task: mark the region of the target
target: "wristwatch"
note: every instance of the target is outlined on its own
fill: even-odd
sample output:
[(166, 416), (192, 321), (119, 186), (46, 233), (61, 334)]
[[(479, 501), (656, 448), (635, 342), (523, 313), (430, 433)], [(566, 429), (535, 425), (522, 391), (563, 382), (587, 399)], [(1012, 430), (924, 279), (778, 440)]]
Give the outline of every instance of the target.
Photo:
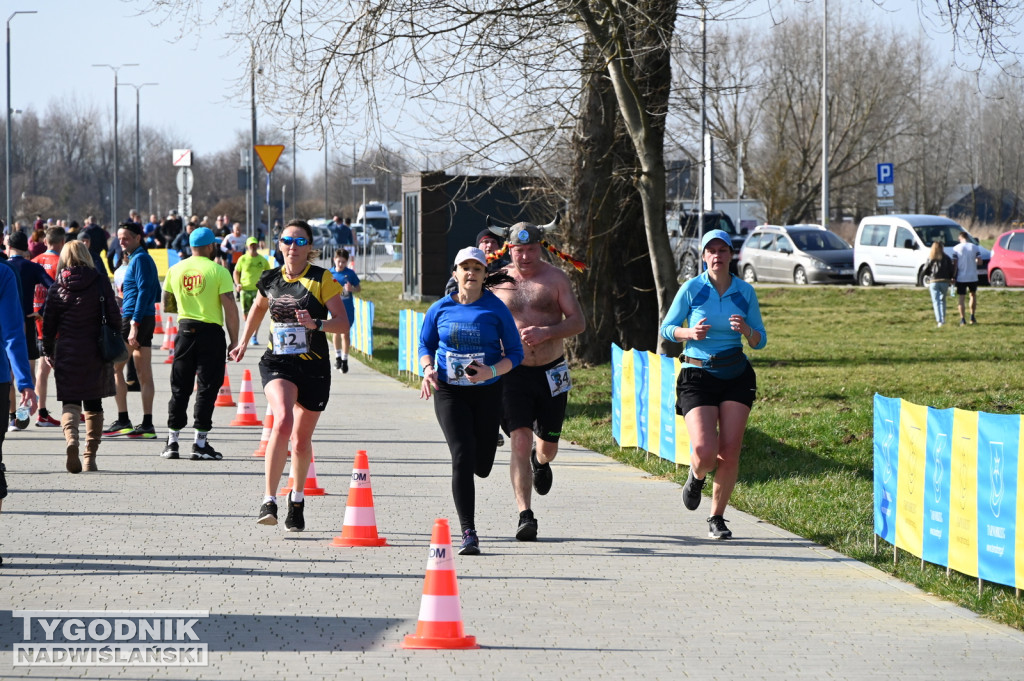
[(316, 320), (315, 321), (315, 330), (320, 331), (322, 331), (324, 320), (322, 319), (318, 319)]

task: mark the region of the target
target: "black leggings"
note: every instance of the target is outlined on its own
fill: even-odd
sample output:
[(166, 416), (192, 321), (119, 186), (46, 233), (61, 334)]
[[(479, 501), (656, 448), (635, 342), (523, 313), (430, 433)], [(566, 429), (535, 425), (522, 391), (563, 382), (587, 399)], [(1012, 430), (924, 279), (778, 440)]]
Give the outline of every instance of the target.
[(452, 456), (452, 491), (462, 530), (475, 529), (475, 493), (474, 474), (484, 478), (488, 476), (494, 463), (501, 406), (501, 381), (480, 386), (451, 386), (441, 381), (434, 397), (435, 413), (444, 434)]
[(67, 401), (61, 401), (64, 406), (71, 405), (82, 407), (84, 412), (103, 412), (101, 397), (96, 399), (88, 399), (80, 401), (75, 400)]

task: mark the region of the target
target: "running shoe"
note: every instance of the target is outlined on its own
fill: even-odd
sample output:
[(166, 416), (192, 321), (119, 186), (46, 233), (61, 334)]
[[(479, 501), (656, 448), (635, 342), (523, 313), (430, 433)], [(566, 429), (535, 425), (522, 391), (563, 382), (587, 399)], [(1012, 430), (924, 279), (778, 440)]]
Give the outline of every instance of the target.
[(471, 529), (466, 529), (463, 533), (463, 539), (458, 554), (461, 555), (479, 555), (480, 553), (478, 536), (475, 530)]
[(961, 316), (958, 326), (962, 326), (966, 325), (966, 320), (962, 317)]
[(10, 432), (21, 430), (17, 425), (16, 420), (17, 419), (11, 418), (9, 422), (8, 432)]
[(682, 495), (683, 505), (689, 510), (696, 510), (699, 506), (701, 502), (703, 488), (707, 478), (701, 479), (696, 479), (693, 474), (693, 469), (691, 465), (687, 480), (682, 491)]
[(250, 344), (254, 346), (255, 346), (259, 345), (259, 341), (255, 335), (251, 338)]
[(278, 520), (277, 516), (278, 512), (278, 506), (274, 500), (263, 503), (259, 511), (259, 517), (257, 521), (258, 524), (269, 525), (273, 526), (278, 524)]
[(732, 532), (726, 526), (726, 520), (720, 515), (716, 515), (708, 518), (709, 530), (708, 536), (713, 539), (720, 540), (728, 539), (732, 537)]
[(538, 523), (534, 516), (532, 510), (528, 509), (521, 512), (519, 518), (519, 523), (516, 535), (517, 540), (522, 541), (532, 541), (536, 540), (538, 529)]
[(536, 450), (535, 446), (531, 452), (531, 464), (534, 490), (540, 495), (545, 495), (550, 491), (553, 480), (553, 475), (551, 470), (550, 463), (540, 465), (536, 457)]
[(335, 364), (335, 368), (340, 371), (342, 368), (342, 360), (340, 356), (337, 356), (336, 359)]
[(347, 374), (349, 370), (348, 359), (344, 358), (342, 359), (341, 360), (341, 364), (340, 368), (343, 374)]
[(305, 529), (304, 514), (304, 500), (296, 502), (292, 500), (292, 493), (289, 491), (288, 500), (288, 511), (285, 522), (285, 526), (288, 531), (296, 532), (300, 532)]
[(155, 439), (157, 436), (154, 426), (149, 426), (139, 425), (125, 435), (127, 437), (133, 439)]
[(104, 428), (103, 433), (103, 437), (115, 437), (132, 432), (134, 428), (130, 421), (124, 421), (116, 420)]
[(497, 447), (500, 447), (499, 448), (503, 446), (505, 442), (504, 438), (500, 430), (497, 436)]
[(36, 427), (58, 427), (62, 424), (47, 412), (43, 414), (41, 409), (37, 418)]
[(208, 442), (201, 446), (193, 442), (192, 449), (191, 460), (220, 460), (223, 458), (222, 454), (214, 450), (214, 449)]
[(970, 324), (973, 325), (977, 324), (977, 322), (974, 314), (973, 313), (970, 317)]
[(168, 442), (160, 456), (166, 459), (179, 459), (179, 442)]

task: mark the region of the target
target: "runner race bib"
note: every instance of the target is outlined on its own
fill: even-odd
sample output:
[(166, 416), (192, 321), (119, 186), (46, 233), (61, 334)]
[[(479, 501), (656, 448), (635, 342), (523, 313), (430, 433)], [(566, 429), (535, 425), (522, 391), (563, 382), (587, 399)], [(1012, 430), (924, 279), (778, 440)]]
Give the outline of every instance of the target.
[(475, 359), (479, 364), (484, 364), (484, 353), (457, 354), (452, 352), (446, 353), (447, 383), (451, 385), (469, 386), (474, 384), (470, 382), (468, 377), (465, 372), (465, 368)]
[(545, 372), (552, 398), (569, 391), (571, 387), (571, 382), (569, 370), (567, 362), (563, 361)]
[(297, 324), (273, 323), (271, 327), (271, 333), (272, 353), (278, 355), (293, 355), (307, 353), (309, 348), (307, 327)]

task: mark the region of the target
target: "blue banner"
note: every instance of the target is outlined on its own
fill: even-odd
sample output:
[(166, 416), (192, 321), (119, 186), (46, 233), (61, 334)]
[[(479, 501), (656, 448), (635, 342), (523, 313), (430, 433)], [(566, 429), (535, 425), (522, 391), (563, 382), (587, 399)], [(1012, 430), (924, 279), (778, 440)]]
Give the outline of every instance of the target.
[(926, 463), (924, 498), (923, 538), (922, 559), (937, 564), (947, 564), (949, 549), (950, 462), (954, 414), (952, 409), (941, 410), (929, 409), (927, 418)]
[(874, 533), (889, 542), (895, 544), (895, 520), (897, 492), (898, 453), (900, 413), (900, 400), (896, 398), (887, 398), (877, 394), (874, 397)]
[(1015, 525), (1017, 505), (1016, 482), (1018, 478), (1018, 460), (1020, 416), (980, 413), (978, 424), (978, 469), (977, 482), (979, 577), (985, 580), (1014, 586), (1015, 558)]

